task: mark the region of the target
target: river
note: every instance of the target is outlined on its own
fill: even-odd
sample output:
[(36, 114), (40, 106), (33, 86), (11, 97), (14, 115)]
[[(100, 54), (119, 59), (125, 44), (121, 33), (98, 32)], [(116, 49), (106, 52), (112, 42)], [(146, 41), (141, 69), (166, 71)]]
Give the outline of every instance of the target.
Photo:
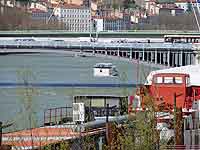
[[(10, 82), (15, 83), (22, 82), (45, 83), (143, 83), (146, 76), (150, 71), (156, 69), (149, 65), (148, 67), (141, 64), (139, 65), (134, 63), (130, 61), (116, 60), (107, 58), (87, 57), (70, 57), (66, 55), (44, 54), (20, 54), (16, 55), (8, 55), (0, 56), (0, 83)], [(13, 87), (1, 87), (0, 92), (0, 120), (5, 124), (12, 122), (14, 123), (13, 126), (3, 131), (9, 131), (21, 129), (28, 128), (27, 123), (26, 117), (27, 113), (25, 108), (30, 104), (32, 109), (31, 110), (34, 115), (35, 120), (32, 122), (36, 125), (33, 126), (38, 126), (42, 125), (43, 119), (43, 113), (45, 109), (55, 107), (59, 107), (69, 105), (71, 105), (73, 95), (82, 94), (116, 94), (121, 95), (128, 94), (132, 94), (134, 89), (128, 87), (125, 94), (124, 88), (107, 88), (109, 87), (101, 88), (91, 88), (59, 87), (33, 88), (30, 95), (28, 100), (24, 95), (25, 93), (25, 89)], [(93, 77), (93, 66), (97, 63), (101, 62), (106, 62), (113, 63), (117, 68), (120, 74), (119, 77)], [(139, 75), (137, 72), (139, 69)]]

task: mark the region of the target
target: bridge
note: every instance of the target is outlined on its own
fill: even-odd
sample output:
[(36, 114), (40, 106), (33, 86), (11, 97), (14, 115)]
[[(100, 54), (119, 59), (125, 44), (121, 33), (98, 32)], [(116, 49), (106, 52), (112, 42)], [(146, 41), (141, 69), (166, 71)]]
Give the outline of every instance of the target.
[[(163, 38), (164, 35), (168, 34), (187, 35), (200, 35), (200, 33), (197, 31), (186, 31), (160, 30), (144, 30), (132, 31), (134, 30), (130, 31), (114, 32), (109, 31), (99, 32), (98, 35), (99, 38)], [(64, 30), (16, 30), (13, 31), (0, 31), (0, 37), (88, 37), (91, 35), (92, 37), (96, 37), (97, 33), (95, 32), (71, 32)]]
[(0, 40), (0, 54), (21, 53), (53, 53), (74, 52), (80, 54), (84, 57), (83, 53), (90, 54), (94, 56), (100, 54), (106, 56), (118, 57), (123, 58), (127, 58), (131, 60), (139, 60), (145, 62), (171, 67), (181, 66), (195, 64), (199, 64), (199, 46), (189, 43), (121, 43), (99, 42), (73, 42), (49, 40), (43, 41), (38, 41), (34, 40), (28, 41), (4, 40)]

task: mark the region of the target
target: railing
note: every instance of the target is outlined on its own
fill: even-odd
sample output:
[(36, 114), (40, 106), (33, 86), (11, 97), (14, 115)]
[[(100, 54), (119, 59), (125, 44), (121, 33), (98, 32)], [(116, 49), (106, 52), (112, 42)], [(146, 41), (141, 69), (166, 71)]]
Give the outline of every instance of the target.
[[(107, 108), (92, 107), (91, 110), (91, 112), (93, 112), (95, 117), (101, 117), (106, 116), (107, 110)], [(120, 114), (120, 108), (114, 107), (109, 107), (108, 110), (108, 115), (111, 116), (115, 116)]]
[(44, 111), (44, 125), (49, 125), (60, 124), (64, 122), (71, 121), (72, 121), (72, 107), (57, 107), (59, 108), (54, 108), (48, 109)]
[(169, 145), (165, 147), (165, 149), (176, 150), (199, 150), (200, 149), (200, 145)]
[(4, 40), (0, 40), (0, 48), (46, 48), (51, 48), (60, 49), (58, 48), (67, 49), (74, 49), (72, 48), (81, 49), (88, 49), (86, 50), (92, 49), (90, 50), (96, 49), (94, 50), (102, 49), (125, 50), (131, 50), (133, 49), (138, 50), (151, 49), (176, 50), (192, 50), (197, 48), (190, 43), (136, 43), (120, 43), (100, 42), (85, 42), (73, 41), (75, 42), (69, 41), (56, 41), (52, 40), (42, 41), (24, 41)]

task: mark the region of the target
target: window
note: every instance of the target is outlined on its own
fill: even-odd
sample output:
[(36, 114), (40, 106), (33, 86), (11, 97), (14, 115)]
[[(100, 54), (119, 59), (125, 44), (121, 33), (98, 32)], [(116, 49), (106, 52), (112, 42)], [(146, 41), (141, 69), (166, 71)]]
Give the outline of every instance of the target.
[(164, 77), (164, 83), (173, 83), (173, 77)]
[(163, 81), (162, 77), (156, 77), (154, 82), (157, 83), (163, 83), (163, 82), (162, 79)]
[(186, 77), (186, 85), (188, 86), (190, 83), (190, 78), (188, 77)]
[(181, 84), (182, 83), (183, 83), (182, 77), (175, 77), (175, 83)]

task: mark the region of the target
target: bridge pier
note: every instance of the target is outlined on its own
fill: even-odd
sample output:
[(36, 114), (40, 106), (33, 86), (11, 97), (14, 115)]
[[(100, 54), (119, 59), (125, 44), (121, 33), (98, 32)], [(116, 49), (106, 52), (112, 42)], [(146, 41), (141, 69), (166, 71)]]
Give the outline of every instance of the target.
[(159, 64), (162, 64), (162, 54), (163, 53), (159, 52), (159, 56), (160, 60), (159, 59)]
[(132, 60), (132, 50), (130, 48), (130, 51), (129, 54), (130, 52), (129, 59)]
[(189, 53), (189, 63), (191, 66), (192, 62), (192, 55), (193, 54)]
[(118, 46), (117, 55), (119, 58), (120, 56), (120, 51)]
[(154, 54), (155, 58), (155, 64), (157, 64), (157, 53), (158, 53), (156, 49), (155, 52), (155, 56)]
[(200, 57), (199, 53), (195, 53), (197, 54), (194, 54), (194, 64), (200, 64)]
[(149, 51), (147, 51), (147, 61), (149, 64)]
[(167, 56), (167, 66), (170, 67), (170, 51), (168, 49)]
[(180, 67), (181, 66), (183, 66), (183, 51), (181, 51), (179, 55), (180, 55), (179, 60)]
[(185, 65), (188, 65), (188, 55), (189, 54), (185, 53)]
[(108, 53), (108, 52), (106, 48), (104, 52), (107, 57)]
[(175, 67), (175, 52), (173, 52), (172, 55), (172, 67)]
[(142, 56), (142, 61), (145, 61), (145, 52), (143, 47)]
[(154, 54), (151, 50), (151, 64), (153, 62)]
[(134, 58), (136, 61), (137, 57), (137, 53), (138, 52), (134, 51)]
[(175, 66), (178, 67), (179, 65), (179, 53), (175, 53)]

